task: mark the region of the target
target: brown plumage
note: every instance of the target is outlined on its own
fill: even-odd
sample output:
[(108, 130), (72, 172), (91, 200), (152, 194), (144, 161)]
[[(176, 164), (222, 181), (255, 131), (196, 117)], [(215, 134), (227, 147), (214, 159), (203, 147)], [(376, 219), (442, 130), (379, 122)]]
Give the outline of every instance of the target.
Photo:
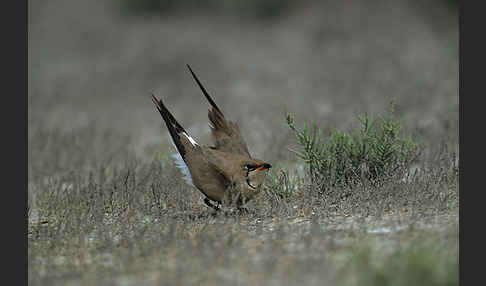
[(174, 144), (180, 155), (178, 165), (186, 174), (186, 181), (194, 186), (205, 195), (204, 201), (208, 206), (219, 209), (210, 202), (235, 204), (240, 206), (255, 196), (259, 191), (265, 175), (271, 165), (261, 160), (252, 158), (245, 142), (241, 135), (239, 126), (235, 123), (226, 119), (188, 64), (187, 67), (211, 106), (207, 113), (210, 123), (211, 135), (214, 146), (201, 146), (189, 135), (168, 110), (161, 100), (152, 95), (152, 100), (165, 122)]

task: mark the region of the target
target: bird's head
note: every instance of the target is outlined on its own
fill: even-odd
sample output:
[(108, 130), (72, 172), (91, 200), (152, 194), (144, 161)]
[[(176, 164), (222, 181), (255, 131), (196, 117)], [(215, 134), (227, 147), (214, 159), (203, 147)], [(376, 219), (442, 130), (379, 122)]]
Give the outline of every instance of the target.
[(273, 166), (261, 160), (255, 159), (251, 159), (253, 160), (248, 160), (243, 163), (241, 167), (242, 172), (244, 175), (247, 190), (251, 192), (257, 191), (263, 182), (268, 170)]
[[(230, 197), (237, 196), (241, 202), (245, 202), (253, 198), (258, 193), (268, 171), (272, 166), (262, 160), (258, 159), (249, 158), (245, 156), (234, 154), (230, 154), (213, 150), (208, 154), (213, 162), (217, 162), (213, 166), (227, 179), (228, 187), (234, 188), (227, 193)], [(232, 198), (230, 200), (232, 201), (236, 198)]]

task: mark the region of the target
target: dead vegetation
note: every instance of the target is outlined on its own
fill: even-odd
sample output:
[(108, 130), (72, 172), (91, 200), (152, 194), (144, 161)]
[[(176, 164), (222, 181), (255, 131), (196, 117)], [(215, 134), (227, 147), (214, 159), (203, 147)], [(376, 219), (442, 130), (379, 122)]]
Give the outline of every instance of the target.
[[(367, 8), (357, 0), (352, 10), (340, 5), (304, 6), (265, 26), (241, 19), (238, 26), (228, 17), (164, 17), (145, 21), (123, 18), (107, 5), (95, 10), (96, 1), (73, 2), (74, 7), (53, 0), (31, 5), (29, 36), (28, 161), (28, 285), (391, 285), (458, 285), (458, 220), (459, 198), (457, 65), (457, 28), (454, 14), (440, 5), (441, 21), (419, 16), (429, 12), (408, 1), (398, 1), (393, 8), (377, 2)], [(208, 89), (228, 116), (240, 122), (252, 154), (268, 158), (274, 167), (259, 198), (249, 203), (245, 212), (226, 208), (217, 214), (203, 204), (200, 194), (185, 184), (180, 173), (169, 159), (172, 150), (165, 130), (147, 92), (153, 91), (166, 100), (191, 134), (203, 141), (208, 139), (207, 106), (185, 70), (186, 62), (198, 67)], [(378, 114), (386, 110), (391, 98), (396, 98), (395, 113), (405, 132), (424, 147), (420, 156), (405, 172), (390, 177), (375, 185), (364, 180), (352, 185), (320, 185), (309, 177), (302, 160), (287, 150), (299, 146), (285, 122), (285, 111), (291, 110), (298, 119), (314, 121), (325, 137), (334, 128), (347, 132), (356, 127), (354, 113)], [(390, 25), (389, 18), (400, 18), (403, 26)], [(359, 11), (367, 11), (371, 17), (360, 16)]]

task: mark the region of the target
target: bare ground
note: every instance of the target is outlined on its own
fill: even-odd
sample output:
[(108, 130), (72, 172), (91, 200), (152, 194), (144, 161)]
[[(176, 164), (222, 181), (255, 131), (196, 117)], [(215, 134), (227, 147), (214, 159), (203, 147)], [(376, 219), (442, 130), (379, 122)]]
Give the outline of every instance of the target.
[[(439, 1), (429, 4), (413, 1), (347, 1), (339, 3), (302, 4), (275, 20), (269, 22), (208, 12), (182, 12), (155, 17), (134, 18), (118, 13), (115, 1), (57, 1), (29, 2), (29, 134), (28, 245), (29, 285), (352, 285), (458, 285), (458, 211), (459, 205), (458, 156), (458, 35), (456, 11)], [(355, 126), (355, 112), (380, 113), (395, 99), (397, 115), (407, 132), (423, 145), (423, 155), (415, 167), (418, 171), (412, 179), (388, 182), (378, 187), (365, 185), (350, 189), (331, 189), (321, 194), (303, 182), (291, 196), (282, 198), (267, 188), (243, 213), (230, 209), (215, 215), (203, 205), (200, 194), (186, 185), (168, 157), (172, 152), (164, 125), (148, 98), (150, 90), (163, 98), (178, 120), (202, 143), (208, 143), (207, 105), (184, 66), (190, 63), (227, 116), (239, 122), (252, 154), (273, 163), (276, 177), (282, 168), (296, 175), (302, 163), (286, 149), (296, 144), (284, 121), (285, 110), (295, 113), (297, 121), (311, 120), (324, 130), (336, 127), (345, 130)]]

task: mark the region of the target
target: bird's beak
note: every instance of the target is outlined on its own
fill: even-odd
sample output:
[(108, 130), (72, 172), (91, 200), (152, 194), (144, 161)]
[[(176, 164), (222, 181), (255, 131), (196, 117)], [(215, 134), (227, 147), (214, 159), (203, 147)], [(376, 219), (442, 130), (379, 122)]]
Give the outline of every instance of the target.
[(266, 163), (265, 163), (258, 168), (256, 170), (260, 171), (263, 170), (268, 169), (272, 167), (270, 164)]

